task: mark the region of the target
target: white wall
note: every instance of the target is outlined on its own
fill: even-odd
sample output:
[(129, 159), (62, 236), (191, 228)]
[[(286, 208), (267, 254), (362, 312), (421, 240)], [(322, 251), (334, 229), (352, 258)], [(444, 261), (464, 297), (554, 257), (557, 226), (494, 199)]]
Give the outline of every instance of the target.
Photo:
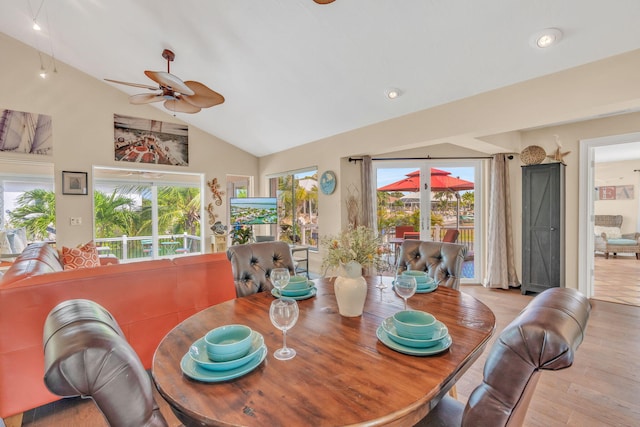
[[(330, 196), (319, 195), (321, 217), (319, 223), (320, 235), (333, 234), (346, 225), (343, 203), (347, 182), (354, 180), (352, 165), (344, 160), (350, 156), (386, 154), (390, 156), (413, 148), (418, 156), (459, 155), (448, 143), (481, 153), (519, 152), (528, 145), (541, 145), (549, 154), (556, 149), (554, 134), (558, 134), (563, 145), (563, 151), (572, 151), (566, 158), (566, 282), (568, 287), (577, 288), (578, 274), (578, 179), (579, 139), (640, 131), (640, 114), (631, 114), (558, 126), (549, 125), (593, 117), (606, 111), (620, 111), (640, 105), (640, 86), (637, 82), (637, 71), (640, 67), (640, 50), (489, 92), (331, 137), (259, 159), (260, 175), (314, 165), (321, 172), (330, 169), (337, 172), (339, 184), (337, 192)], [(517, 268), (521, 272), (521, 165), (517, 158), (509, 164), (512, 183), (512, 209)]]
[[(53, 135), (53, 156), (32, 156), (0, 152), (1, 158), (26, 159), (54, 162), (55, 166), (57, 222), (56, 226), (59, 245), (73, 246), (92, 239), (92, 196), (61, 195), (61, 174), (63, 170), (88, 172), (90, 183), (92, 166), (97, 165), (197, 173), (205, 174), (205, 180), (218, 179), (222, 189), (226, 187), (225, 179), (227, 174), (257, 176), (258, 158), (202, 131), (189, 125), (189, 167), (115, 162), (113, 138), (113, 113), (137, 117), (180, 123), (180, 119), (149, 105), (137, 106), (129, 104), (127, 95), (96, 79), (61, 63), (57, 64), (58, 73), (44, 80), (38, 76), (39, 62), (37, 51), (0, 33), (0, 51), (3, 55), (0, 70), (0, 108), (52, 115)], [(226, 195), (225, 203), (215, 210), (220, 220), (226, 223)], [(71, 216), (83, 218), (83, 225), (71, 227), (68, 222)], [(207, 215), (203, 219), (206, 231), (210, 234)], [(205, 205), (213, 200), (208, 190)]]
[(597, 215), (623, 215), (622, 233), (632, 233), (640, 230), (638, 226), (639, 217), (640, 195), (640, 173), (633, 170), (640, 170), (640, 159), (615, 162), (596, 163), (595, 168), (595, 185), (599, 187), (602, 186), (615, 186), (628, 185), (633, 186), (633, 199), (613, 200), (596, 200), (594, 203), (594, 213)]

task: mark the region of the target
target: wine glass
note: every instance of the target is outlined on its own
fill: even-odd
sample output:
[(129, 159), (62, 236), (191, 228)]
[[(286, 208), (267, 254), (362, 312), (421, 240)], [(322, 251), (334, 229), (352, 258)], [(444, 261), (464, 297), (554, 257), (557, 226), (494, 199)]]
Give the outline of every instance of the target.
[(282, 297), (282, 289), (287, 286), (290, 279), (290, 273), (288, 268), (274, 268), (271, 272), (270, 278), (274, 286), (278, 291), (279, 296)]
[(375, 287), (380, 290), (380, 298), (382, 302), (382, 297), (383, 291), (387, 288), (387, 284), (383, 281), (382, 277), (384, 272), (389, 271), (389, 267), (390, 267), (389, 263), (384, 261), (381, 261), (377, 266), (377, 271), (379, 276), (379, 280)]
[(286, 346), (286, 334), (287, 330), (294, 326), (299, 316), (299, 310), (297, 302), (293, 299), (289, 298), (280, 298), (272, 301), (270, 308), (270, 317), (272, 324), (283, 332), (283, 347), (274, 352), (274, 357), (279, 360), (287, 360), (293, 358), (296, 354), (295, 350)]
[(404, 299), (404, 310), (407, 310), (407, 299), (415, 294), (417, 286), (415, 278), (410, 276), (397, 275), (394, 284), (395, 292)]

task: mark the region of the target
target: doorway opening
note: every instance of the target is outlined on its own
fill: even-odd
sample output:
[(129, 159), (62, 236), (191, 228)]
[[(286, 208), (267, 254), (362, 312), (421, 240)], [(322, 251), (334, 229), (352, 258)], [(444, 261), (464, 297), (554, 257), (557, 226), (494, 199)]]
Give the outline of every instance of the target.
[(614, 232), (619, 231), (622, 237), (627, 237), (640, 230), (640, 171), (637, 164), (640, 159), (640, 132), (585, 140), (581, 141), (582, 145), (580, 164), (580, 245), (579, 270), (580, 290), (589, 297), (600, 300), (618, 303), (640, 306), (640, 262), (633, 251), (608, 252), (601, 239), (595, 235), (607, 230), (601, 228), (601, 222), (605, 215), (618, 217), (622, 224), (616, 224)]

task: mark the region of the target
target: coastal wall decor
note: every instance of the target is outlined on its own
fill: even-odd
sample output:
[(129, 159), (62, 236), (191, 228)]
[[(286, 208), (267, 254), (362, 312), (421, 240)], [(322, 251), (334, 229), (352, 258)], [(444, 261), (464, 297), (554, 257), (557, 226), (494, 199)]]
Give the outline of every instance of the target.
[(114, 152), (116, 161), (184, 166), (188, 166), (188, 129), (186, 125), (155, 120), (144, 119), (114, 114)]
[[(220, 190), (220, 185), (216, 177), (206, 183), (212, 193), (212, 197), (214, 201), (216, 206), (222, 206), (222, 196), (226, 193)], [(218, 216), (214, 211), (214, 203), (209, 203), (206, 208), (209, 216), (209, 224), (213, 225), (216, 221)]]
[(52, 123), (51, 116), (42, 114), (33, 113), (4, 109), (0, 109), (0, 151), (7, 152), (43, 155), (51, 156), (53, 152), (52, 129)]
[(545, 159), (546, 153), (542, 147), (534, 145), (532, 145), (523, 149), (520, 155), (521, 162), (525, 165), (532, 165), (539, 164)]
[(621, 185), (619, 186), (601, 186), (595, 188), (596, 192), (596, 200), (627, 200), (634, 199), (634, 185)]

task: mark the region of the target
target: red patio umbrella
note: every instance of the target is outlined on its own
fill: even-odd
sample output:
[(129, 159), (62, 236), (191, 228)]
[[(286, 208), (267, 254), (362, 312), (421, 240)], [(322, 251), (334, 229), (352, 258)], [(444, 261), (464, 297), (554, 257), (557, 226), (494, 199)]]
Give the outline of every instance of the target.
[[(469, 181), (449, 176), (452, 173), (431, 167), (431, 174), (430, 191), (450, 191), (456, 193), (456, 199), (457, 203), (456, 208), (456, 228), (459, 228), (459, 203), (460, 199), (458, 191), (469, 190), (474, 189), (474, 183)], [(377, 189), (379, 191), (391, 192), (395, 191), (406, 192), (420, 192), (420, 171), (418, 170), (406, 175), (406, 178), (386, 185)]]
[[(470, 190), (474, 189), (474, 183), (472, 182), (449, 176), (450, 172), (445, 171), (431, 167), (431, 176), (430, 191), (455, 191)], [(377, 189), (379, 191), (391, 192), (394, 191), (404, 191), (415, 192), (420, 190), (419, 186), (420, 182), (420, 171), (418, 170), (406, 175), (406, 178), (386, 185)]]

